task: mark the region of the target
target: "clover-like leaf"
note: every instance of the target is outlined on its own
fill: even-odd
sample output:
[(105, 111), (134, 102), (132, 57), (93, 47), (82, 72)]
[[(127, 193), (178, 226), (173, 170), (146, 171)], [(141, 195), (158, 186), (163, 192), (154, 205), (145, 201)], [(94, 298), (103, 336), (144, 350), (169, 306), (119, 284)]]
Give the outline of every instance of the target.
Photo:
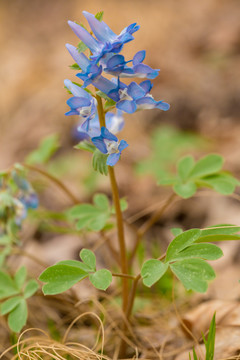
[(21, 290), (22, 287), (26, 279), (27, 271), (25, 266), (22, 266), (22, 267), (18, 269), (19, 270), (15, 273), (14, 280), (16, 285), (19, 290)]
[(168, 263), (164, 263), (156, 259), (150, 259), (152, 260), (147, 260), (143, 265), (141, 271), (141, 276), (143, 280), (143, 284), (148, 287), (150, 287), (159, 280), (164, 275), (168, 268)]
[(94, 205), (88, 204), (83, 204), (77, 205), (70, 209), (68, 212), (69, 217), (74, 220), (78, 220), (76, 226), (78, 230), (85, 228), (88, 230), (97, 231), (102, 230), (106, 224), (111, 214), (111, 210), (108, 199), (106, 195), (100, 194), (96, 194), (94, 197)]
[(15, 295), (19, 293), (19, 290), (14, 281), (8, 274), (2, 271), (0, 271), (0, 299), (5, 299), (3, 298), (9, 297)]
[(93, 285), (95, 287), (98, 289), (102, 290), (106, 290), (110, 285), (112, 281), (112, 275), (110, 271), (106, 269), (101, 269), (92, 274), (90, 274), (89, 279), (90, 281)]
[(177, 195), (181, 196), (181, 197), (186, 199), (191, 197), (196, 193), (197, 189), (197, 187), (195, 183), (190, 181), (190, 182), (185, 183), (181, 183), (179, 182), (175, 184), (173, 188)]
[(200, 178), (208, 175), (213, 174), (221, 170), (223, 163), (223, 157), (217, 154), (210, 154), (200, 159), (195, 165), (189, 175), (189, 177), (194, 178)]
[(19, 303), (10, 313), (8, 317), (8, 324), (10, 328), (13, 332), (20, 332), (23, 327), (26, 323), (28, 314), (27, 305), (26, 301), (22, 298)]
[(29, 280), (24, 289), (24, 298), (26, 299), (34, 295), (37, 290), (38, 290), (39, 286), (36, 280), (32, 279), (30, 280)]
[(221, 249), (217, 246), (213, 244), (203, 243), (199, 244), (193, 244), (190, 246), (186, 248), (177, 254), (176, 255), (175, 257), (171, 258), (171, 261), (175, 261), (184, 259), (199, 258), (206, 260), (216, 260), (223, 256), (223, 253)]
[(1, 311), (1, 315), (4, 315), (10, 312), (21, 302), (22, 298), (21, 296), (15, 296), (3, 302), (0, 307)]
[(195, 163), (193, 157), (188, 155), (180, 159), (178, 163), (177, 168), (178, 174), (180, 178), (183, 182), (187, 180), (189, 175), (193, 168)]
[(89, 266), (90, 270), (95, 271), (96, 269), (96, 258), (94, 253), (90, 250), (86, 249), (82, 249), (80, 253), (80, 257), (83, 262), (88, 266)]
[(82, 280), (88, 276), (88, 272), (85, 271), (80, 267), (61, 264), (57, 264), (48, 268), (40, 275), (39, 280), (47, 284), (43, 285), (43, 293), (46, 295), (53, 295), (61, 293), (67, 290), (73, 286), (73, 285)]
[(168, 247), (166, 255), (166, 262), (168, 262), (175, 258), (180, 252), (192, 244), (198, 239), (201, 234), (201, 230), (197, 229), (191, 229), (189, 230), (184, 232), (179, 235), (173, 240), (172, 241)]
[(187, 290), (193, 290), (202, 293), (206, 292), (208, 285), (207, 281), (213, 280), (215, 277), (215, 273), (212, 267), (208, 263), (203, 260), (199, 259), (183, 259), (185, 260), (178, 261), (170, 265), (170, 267), (173, 272), (182, 283)]

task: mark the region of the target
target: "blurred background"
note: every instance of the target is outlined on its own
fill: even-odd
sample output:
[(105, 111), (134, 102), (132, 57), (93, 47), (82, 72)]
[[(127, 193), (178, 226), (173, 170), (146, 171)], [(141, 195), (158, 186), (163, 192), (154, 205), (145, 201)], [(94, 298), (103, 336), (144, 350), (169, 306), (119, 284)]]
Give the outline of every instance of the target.
[[(148, 111), (135, 114), (127, 124), (128, 141), (136, 141), (136, 122), (140, 132), (143, 128), (143, 134), (159, 124), (171, 124), (183, 129), (197, 130), (214, 138), (221, 138), (222, 143), (231, 145), (231, 149), (224, 154), (232, 161), (239, 156), (238, 144), (240, 109), (239, 97), (240, 93), (240, 0), (207, 0), (195, 1), (187, 0), (109, 1), (57, 0), (53, 1), (35, 0), (0, 0), (0, 35), (1, 57), (0, 77), (1, 81), (0, 111), (0, 168), (7, 167), (15, 161), (22, 161), (27, 152), (35, 148), (42, 137), (55, 132), (59, 133), (63, 146), (68, 147), (71, 143), (71, 129), (76, 119), (63, 116), (68, 109), (66, 102), (68, 95), (63, 87), (63, 79), (68, 78), (74, 81), (76, 72), (67, 67), (73, 62), (65, 47), (66, 42), (77, 45), (78, 39), (68, 26), (67, 19), (84, 23), (83, 9), (93, 13), (104, 10), (104, 21), (117, 33), (130, 24), (136, 21), (142, 27), (135, 35), (135, 40), (125, 45), (124, 53), (129, 59), (137, 50), (147, 49), (147, 54), (145, 62), (152, 67), (161, 69), (159, 77), (154, 80), (153, 96), (158, 100), (165, 100), (171, 104), (171, 110), (166, 113), (159, 111)], [(136, 147), (132, 146), (128, 156), (132, 157), (142, 149), (136, 143)]]

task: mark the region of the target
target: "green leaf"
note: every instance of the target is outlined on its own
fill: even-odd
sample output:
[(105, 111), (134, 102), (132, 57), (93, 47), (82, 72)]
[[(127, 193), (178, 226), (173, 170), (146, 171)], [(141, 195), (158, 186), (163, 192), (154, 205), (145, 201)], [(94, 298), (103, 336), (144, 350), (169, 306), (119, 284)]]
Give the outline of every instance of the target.
[(96, 149), (93, 155), (92, 161), (93, 169), (98, 172), (102, 174), (103, 175), (107, 175), (108, 173), (108, 167), (106, 163), (108, 155), (109, 154), (105, 154), (101, 153), (98, 149)]
[(6, 273), (2, 271), (0, 271), (0, 299), (5, 299), (3, 298), (9, 297), (15, 295), (19, 293), (19, 291), (15, 283), (11, 277)]
[(80, 257), (83, 262), (87, 265), (88, 265), (91, 270), (94, 271), (96, 270), (96, 258), (94, 253), (90, 250), (86, 249), (82, 249), (80, 252)]
[(8, 324), (11, 330), (15, 332), (20, 332), (24, 325), (26, 324), (27, 320), (28, 311), (27, 308), (27, 304), (25, 300), (23, 299), (21, 299), (20, 303), (11, 311), (8, 317)]
[(216, 224), (218, 225), (213, 225), (203, 230), (201, 230), (201, 237), (203, 236), (210, 235), (223, 234), (227, 234), (231, 235), (236, 233), (240, 231), (240, 227), (232, 224)]
[(79, 149), (91, 152), (92, 153), (94, 153), (95, 149), (96, 149), (95, 146), (87, 141), (82, 141), (80, 142), (76, 145), (74, 147), (75, 149)]
[(75, 260), (65, 260), (61, 261), (54, 265), (67, 265), (75, 267), (77, 267), (83, 270), (83, 271), (88, 273), (91, 270), (88, 265), (87, 265), (82, 262)]
[(215, 317), (215, 313), (214, 313), (210, 326), (208, 334), (207, 342), (204, 337), (204, 341), (206, 350), (206, 359), (208, 360), (212, 360), (214, 359), (215, 345), (215, 340), (216, 326)]
[(30, 165), (39, 164), (45, 164), (57, 150), (59, 147), (59, 140), (58, 135), (54, 134), (44, 138), (41, 142), (38, 148), (28, 155), (25, 161), (26, 163)]
[(172, 233), (175, 237), (183, 233), (183, 230), (180, 228), (172, 228), (171, 231)]
[(97, 271), (93, 274), (90, 274), (89, 279), (90, 281), (93, 285), (95, 287), (98, 289), (102, 290), (106, 290), (110, 285), (112, 281), (112, 275), (110, 271), (106, 269), (102, 269)]
[(203, 260), (199, 259), (186, 259), (170, 264), (170, 267), (173, 272), (182, 283), (187, 290), (193, 290), (202, 293), (206, 292), (208, 285), (207, 281), (215, 279), (215, 273), (212, 267), (208, 263)]
[(216, 174), (207, 177), (201, 178), (201, 184), (212, 188), (216, 191), (224, 195), (229, 195), (233, 193), (235, 189), (236, 185), (236, 184), (233, 183), (231, 179), (229, 179), (221, 174)]
[[(120, 199), (120, 207), (122, 212), (125, 212), (123, 211), (127, 210), (128, 207), (128, 203), (126, 199), (125, 198), (121, 198), (123, 199)], [(112, 206), (112, 210), (111, 210), (114, 215), (116, 213), (115, 206)]]
[(141, 275), (143, 280), (143, 284), (148, 287), (150, 287), (160, 279), (168, 269), (168, 264), (169, 263), (165, 264), (160, 261), (155, 259), (153, 259), (146, 261), (143, 265), (141, 271)]
[(73, 64), (68, 67), (73, 70), (76, 70), (81, 71), (81, 70), (80, 66), (76, 63)]
[(73, 285), (87, 277), (88, 273), (78, 267), (60, 264), (52, 266), (48, 268), (40, 275), (39, 280), (46, 283), (43, 287), (43, 293), (46, 295), (53, 295), (61, 293), (67, 290), (73, 286)]
[(221, 170), (223, 164), (223, 160), (222, 156), (215, 154), (210, 154), (202, 158), (197, 162), (192, 170), (189, 175), (189, 177), (194, 178), (200, 178), (208, 175), (213, 174)]
[(25, 266), (21, 266), (23, 267), (19, 268), (14, 277), (14, 280), (16, 285), (19, 290), (20, 291), (26, 279), (27, 271)]
[(240, 235), (231, 235), (225, 234), (223, 235), (219, 234), (215, 234), (217, 235), (212, 235), (200, 236), (197, 242), (207, 242), (224, 241), (229, 241), (240, 240)]
[(194, 244), (188, 247), (179, 253), (173, 258), (171, 258), (171, 261), (194, 258), (200, 258), (206, 260), (216, 260), (223, 256), (223, 253), (221, 249), (217, 246), (213, 244), (203, 243), (199, 244)]
[(193, 182), (188, 182), (186, 183), (176, 183), (173, 188), (176, 193), (183, 198), (189, 198), (194, 195), (197, 189), (197, 187), (195, 183)]
[(4, 315), (10, 312), (19, 304), (22, 299), (22, 297), (21, 296), (17, 296), (9, 299), (2, 303), (0, 307), (1, 311), (1, 315)]
[(85, 228), (89, 230), (96, 231), (102, 230), (106, 224), (111, 214), (111, 210), (109, 204), (107, 196), (103, 194), (96, 194), (93, 200), (95, 205), (87, 204), (83, 204), (77, 205), (72, 208), (68, 211), (68, 214), (71, 219), (78, 220), (76, 225), (78, 230)]
[(95, 16), (96, 19), (100, 21), (102, 21), (104, 13), (105, 12), (102, 11), (98, 12)]
[(179, 235), (173, 240), (172, 241), (168, 247), (166, 255), (166, 262), (168, 262), (175, 258), (180, 252), (189, 246), (196, 241), (199, 237), (201, 233), (201, 230), (197, 229), (191, 229), (187, 231), (186, 231)]
[(7, 245), (11, 243), (11, 238), (9, 236), (3, 235), (1, 236), (0, 237), (0, 245)]
[(107, 196), (103, 194), (95, 194), (93, 198), (93, 201), (96, 206), (97, 207), (102, 210), (104, 211), (108, 211), (108, 212), (110, 211), (109, 206), (109, 201)]
[(34, 295), (37, 290), (38, 290), (39, 286), (36, 280), (32, 279), (30, 280), (29, 280), (25, 287), (24, 292), (24, 298), (26, 299)]
[(184, 182), (187, 180), (189, 175), (193, 168), (195, 163), (193, 157), (188, 155), (183, 158), (179, 160), (177, 168), (178, 174), (181, 180)]
[(79, 53), (84, 52), (89, 48), (81, 41), (80, 41), (77, 46), (77, 49)]

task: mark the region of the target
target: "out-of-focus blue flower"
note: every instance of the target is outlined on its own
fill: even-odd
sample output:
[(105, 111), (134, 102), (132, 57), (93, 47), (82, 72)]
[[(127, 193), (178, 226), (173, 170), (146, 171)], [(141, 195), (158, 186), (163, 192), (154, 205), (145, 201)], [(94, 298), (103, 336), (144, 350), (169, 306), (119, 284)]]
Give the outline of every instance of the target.
[(26, 218), (27, 214), (27, 209), (23, 202), (16, 198), (13, 199), (15, 211), (15, 221), (16, 225), (21, 226), (23, 220)]
[(105, 54), (110, 52), (117, 53), (121, 51), (124, 44), (134, 39), (135, 38), (131, 35), (135, 32), (140, 28), (134, 23), (125, 28), (119, 35), (116, 35), (108, 26), (105, 22), (97, 20), (94, 15), (84, 11), (83, 14), (87, 20), (90, 26), (93, 33), (96, 37), (96, 39), (83, 27), (71, 21), (68, 22), (70, 26), (74, 32), (80, 39), (90, 50), (92, 54), (91, 59), (97, 63), (101, 58)]
[(33, 191), (27, 192), (22, 194), (19, 199), (25, 206), (28, 210), (29, 208), (36, 209), (38, 207), (39, 203), (38, 197), (36, 193), (32, 190)]
[(101, 134), (100, 136), (94, 137), (91, 139), (94, 144), (102, 153), (107, 154), (109, 155), (107, 159), (107, 165), (112, 166), (114, 166), (120, 158), (121, 154), (121, 153), (128, 145), (126, 141), (125, 140), (121, 140), (119, 144), (118, 138), (115, 135), (108, 131), (109, 130), (105, 127), (101, 127)]
[[(158, 69), (153, 69), (147, 65), (142, 63), (145, 58), (146, 54), (145, 49), (136, 53), (132, 60), (126, 62), (124, 56), (119, 54), (115, 55), (109, 54), (102, 58), (100, 62), (102, 64), (104, 72), (111, 74), (115, 76), (124, 77), (133, 77), (153, 79), (157, 77), (160, 70)], [(125, 64), (132, 62), (133, 65), (130, 67)]]
[(95, 99), (86, 91), (79, 86), (78, 86), (74, 84), (69, 80), (65, 80), (64, 82), (65, 86), (69, 89), (74, 96), (67, 100), (67, 104), (70, 106), (71, 110), (64, 114), (68, 116), (71, 115), (78, 115), (85, 120), (87, 120), (91, 119), (95, 116), (96, 110), (96, 99)]
[[(94, 118), (92, 120), (88, 120), (83, 123), (79, 124), (77, 128), (77, 132), (74, 132), (75, 138), (79, 140), (79, 141), (87, 139), (98, 136), (101, 134), (99, 119), (97, 113)], [(116, 114), (109, 112), (107, 113), (105, 117), (106, 127), (111, 133), (116, 134), (120, 131), (121, 131), (124, 125), (124, 119), (120, 110), (118, 110)]]

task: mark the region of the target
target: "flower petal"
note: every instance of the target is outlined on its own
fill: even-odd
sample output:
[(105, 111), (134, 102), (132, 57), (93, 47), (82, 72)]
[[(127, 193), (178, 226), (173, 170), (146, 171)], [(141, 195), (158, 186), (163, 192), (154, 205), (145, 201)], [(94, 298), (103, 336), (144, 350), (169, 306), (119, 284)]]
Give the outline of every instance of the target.
[(121, 140), (119, 145), (118, 149), (120, 153), (126, 148), (130, 145), (124, 140)]
[(153, 86), (153, 85), (150, 80), (146, 80), (142, 82), (138, 85), (141, 86), (143, 90), (144, 90), (146, 94), (150, 92)]
[(138, 52), (134, 55), (133, 60), (133, 65), (136, 65), (142, 63), (145, 58), (146, 54), (146, 52), (147, 51), (143, 50)]
[(160, 102), (157, 102), (156, 106), (157, 108), (162, 110), (165, 111), (169, 110), (170, 106), (168, 103), (162, 101), (158, 101)]
[(136, 82), (132, 82), (128, 87), (128, 91), (127, 91), (130, 96), (135, 100), (136, 100), (143, 97), (144, 95), (145, 97), (145, 92), (142, 87), (139, 86)]
[(84, 97), (90, 100), (91, 99), (91, 95), (80, 86), (77, 85), (72, 83), (70, 80), (66, 79), (65, 81), (64, 79), (64, 84), (72, 94), (76, 97)]
[(71, 21), (68, 21), (68, 23), (71, 28), (74, 32), (92, 52), (98, 51), (99, 47), (99, 42), (92, 37), (88, 32), (88, 31), (83, 28), (82, 26), (75, 23)]
[(94, 34), (97, 38), (99, 40), (102, 42), (113, 41), (117, 36), (109, 27), (104, 21), (100, 21), (96, 19), (94, 15), (85, 11), (83, 11), (83, 14), (87, 20)]
[(118, 153), (113, 153), (115, 154), (111, 154), (108, 156), (106, 164), (109, 166), (113, 166), (117, 163), (120, 158), (120, 155), (122, 154)]
[(82, 107), (89, 106), (91, 105), (91, 101), (89, 99), (82, 97), (73, 97), (67, 100), (67, 104), (74, 110)]
[(143, 64), (139, 64), (134, 66), (134, 70), (136, 74), (143, 74), (143, 76), (148, 77), (146, 78), (152, 79), (156, 78), (158, 75), (159, 70), (155, 69), (153, 69), (147, 65)]
[(113, 134), (109, 132), (109, 130), (105, 127), (101, 127), (101, 136), (105, 139), (112, 141), (116, 141), (116, 142), (118, 141), (117, 137)]
[(99, 150), (103, 153), (106, 154), (108, 153), (106, 145), (104, 142), (104, 140), (102, 136), (97, 136), (99, 137), (94, 137), (91, 139), (93, 143), (98, 149)]
[(137, 108), (137, 107), (134, 101), (126, 100), (121, 100), (123, 101), (119, 101), (116, 105), (116, 106), (118, 109), (130, 114), (135, 112)]
[(86, 72), (88, 67), (90, 63), (89, 59), (82, 53), (79, 53), (77, 49), (77, 48), (70, 44), (66, 44), (66, 47), (70, 54), (83, 71)]

